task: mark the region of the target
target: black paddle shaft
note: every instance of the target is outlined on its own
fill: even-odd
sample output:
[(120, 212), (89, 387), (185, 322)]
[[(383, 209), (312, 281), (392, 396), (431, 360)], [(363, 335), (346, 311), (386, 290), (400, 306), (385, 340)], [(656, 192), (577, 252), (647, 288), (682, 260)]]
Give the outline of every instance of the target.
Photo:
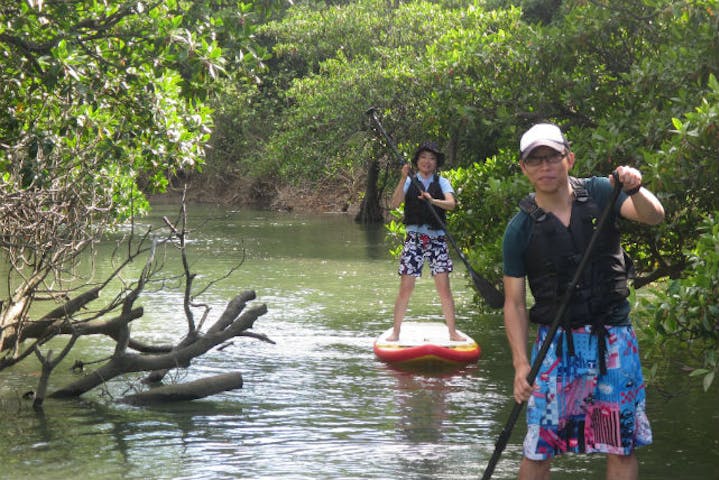
[[(438, 224), (445, 232), (445, 236), (467, 269), (474, 285), (478, 292), (482, 295), (489, 306), (493, 308), (499, 308), (503, 306), (504, 302), (504, 296), (487, 280), (476, 273), (470, 264), (441, 219), (437, 211), (429, 204), (427, 204), (428, 209), (430, 210)], [(395, 155), (401, 164), (406, 163), (406, 159), (402, 155), (378, 119), (374, 106), (366, 112), (371, 118), (384, 138), (386, 143)], [(424, 187), (415, 175), (410, 175), (411, 179), (419, 189), (420, 191), (424, 191)]]
[[(614, 187), (611, 198), (603, 210), (594, 232), (571, 281), (563, 295), (560, 306), (532, 365), (527, 378), (528, 384), (533, 385), (540, 368), (549, 349), (580, 278), (584, 271), (603, 227), (617, 199), (622, 187), (619, 181), (617, 171), (612, 174), (614, 178)], [(514, 426), (526, 402), (515, 403), (513, 409), (505, 426), (498, 438), (494, 452), (483, 475), (481, 480), (489, 480), (492, 475), (501, 455), (507, 444)]]

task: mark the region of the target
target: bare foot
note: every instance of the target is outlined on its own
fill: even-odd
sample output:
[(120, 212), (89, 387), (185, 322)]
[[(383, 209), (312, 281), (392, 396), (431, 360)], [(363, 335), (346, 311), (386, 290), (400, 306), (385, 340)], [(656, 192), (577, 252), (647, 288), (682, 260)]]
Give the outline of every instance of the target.
[(461, 342), (466, 340), (466, 338), (462, 336), (455, 332), (454, 333), (450, 333), (450, 340), (453, 341)]
[(386, 336), (385, 341), (390, 342), (396, 342), (399, 340), (398, 336), (394, 335), (391, 335), (387, 337)]

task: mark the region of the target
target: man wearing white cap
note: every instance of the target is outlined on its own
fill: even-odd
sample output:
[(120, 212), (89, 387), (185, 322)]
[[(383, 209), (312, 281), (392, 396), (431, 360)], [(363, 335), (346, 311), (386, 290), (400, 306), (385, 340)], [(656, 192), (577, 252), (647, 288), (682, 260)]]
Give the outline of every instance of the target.
[[(520, 168), (535, 190), (520, 202), (520, 210), (508, 223), (503, 242), (505, 303), (504, 320), (515, 372), (513, 393), (516, 403), (527, 402), (527, 432), (519, 474), (519, 479), (549, 479), (552, 458), (563, 453), (607, 453), (606, 479), (638, 479), (638, 462), (633, 448), (652, 443), (652, 433), (645, 411), (645, 394), (637, 343), (629, 316), (628, 281), (632, 274), (631, 261), (621, 248), (616, 216), (651, 225), (659, 224), (664, 218), (663, 207), (656, 197), (641, 185), (642, 175), (636, 168), (619, 166), (615, 172), (622, 188), (605, 225), (597, 234), (596, 246), (579, 280), (533, 385), (526, 381), (532, 364), (527, 353), (529, 322), (537, 324), (537, 337), (532, 350), (532, 363), (559, 309), (563, 294), (574, 275), (591, 238), (598, 218), (612, 197), (614, 177), (575, 178), (568, 175), (576, 159), (558, 125), (541, 122), (525, 132), (520, 141)], [(535, 300), (530, 310), (526, 303), (526, 280)]]

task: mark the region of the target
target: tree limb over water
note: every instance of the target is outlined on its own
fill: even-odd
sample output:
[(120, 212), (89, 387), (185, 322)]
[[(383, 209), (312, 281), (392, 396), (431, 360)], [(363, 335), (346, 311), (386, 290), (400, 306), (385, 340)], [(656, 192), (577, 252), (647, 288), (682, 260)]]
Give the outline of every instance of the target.
[[(188, 236), (185, 197), (176, 222), (164, 218), (164, 227), (155, 232), (150, 230), (138, 239), (133, 225), (130, 233), (119, 242), (112, 261), (119, 266), (98, 283), (79, 273), (81, 262), (95, 259), (96, 252), (92, 249), (105, 229), (84, 230), (85, 224), (71, 221), (67, 215), (72, 204), (85, 209), (81, 201), (56, 202), (50, 198), (40, 199), (47, 191), (25, 191), (20, 195), (14, 191), (11, 203), (5, 194), (0, 200), (0, 221), (4, 235), (0, 246), (6, 259), (8, 295), (0, 305), (0, 372), (34, 355), (40, 360), (41, 376), (33, 396), (35, 408), (39, 408), (46, 397), (63, 398), (80, 396), (112, 380), (130, 373), (147, 372), (144, 383), (155, 386), (146, 392), (136, 393), (119, 400), (138, 404), (199, 398), (223, 391), (242, 387), (241, 375), (234, 373), (181, 385), (156, 386), (173, 369), (190, 367), (193, 360), (216, 348), (222, 350), (232, 338), (245, 336), (274, 344), (264, 333), (248, 332), (267, 309), (265, 304), (250, 305), (256, 297), (254, 290), (242, 291), (231, 300), (209, 329), (202, 330), (212, 311), (209, 305), (197, 303), (196, 298), (219, 280), (213, 280), (198, 289), (194, 283), (197, 275), (190, 270), (186, 245)], [(186, 332), (177, 344), (155, 344), (137, 340), (130, 333), (130, 324), (143, 316), (146, 310), (136, 304), (150, 286), (154, 294), (171, 286), (183, 292), (183, 302), (177, 306), (184, 314)], [(72, 369), (83, 376), (47, 395), (51, 373), (71, 351), (79, 337), (94, 337), (98, 342), (110, 339), (115, 349), (109, 357), (101, 360), (77, 361)], [(174, 249), (178, 252), (183, 274), (173, 277), (163, 276), (164, 264)], [(42, 348), (52, 339), (69, 338), (59, 354), (49, 350), (43, 354)], [(146, 261), (134, 282), (126, 281), (127, 270), (143, 257)], [(60, 304), (35, 320), (31, 315), (47, 300)], [(226, 272), (225, 279), (242, 264), (242, 260)], [(26, 222), (34, 215), (31, 235)], [(199, 310), (202, 315), (197, 321), (194, 314)], [(38, 212), (38, 200), (44, 207)], [(95, 363), (101, 366), (88, 371)], [(82, 214), (76, 210), (71, 213), (77, 216)], [(101, 293), (108, 299), (101, 302)]]
[[(77, 381), (55, 392), (50, 396), (55, 398), (76, 397), (101, 385), (107, 381), (127, 373), (150, 371), (161, 369), (185, 368), (189, 367), (193, 359), (200, 356), (231, 338), (243, 335), (246, 330), (251, 328), (258, 317), (266, 313), (267, 309), (265, 304), (251, 307), (232, 320), (226, 327), (214, 328), (222, 322), (222, 318), (216, 322), (212, 329), (205, 334), (198, 334), (194, 336), (194, 340), (165, 354), (153, 354), (149, 355), (124, 352), (113, 356), (105, 365)], [(250, 293), (254, 299), (254, 292), (246, 292), (237, 296), (242, 297)], [(228, 387), (237, 383), (232, 381), (227, 384)], [(274, 343), (265, 336), (264, 341)], [(231, 310), (232, 301), (226, 311)], [(203, 396), (212, 394), (208, 393)]]

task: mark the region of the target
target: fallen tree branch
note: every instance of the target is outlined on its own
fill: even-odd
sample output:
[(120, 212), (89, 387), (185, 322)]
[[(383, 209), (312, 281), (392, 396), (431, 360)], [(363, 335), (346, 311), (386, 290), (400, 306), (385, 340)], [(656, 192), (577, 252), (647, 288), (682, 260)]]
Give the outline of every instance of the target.
[[(208, 331), (209, 335), (223, 330), (235, 320), (245, 307), (248, 301), (254, 300), (257, 297), (254, 291), (248, 290), (240, 293), (229, 302), (225, 310), (220, 317)], [(160, 369), (152, 372), (141, 381), (146, 384), (154, 384), (161, 381), (170, 369)], [(198, 337), (196, 331), (192, 331), (172, 350), (183, 348), (188, 346), (195, 342)]]
[(51, 398), (65, 398), (79, 396), (103, 383), (123, 374), (144, 371), (150, 371), (183, 367), (188, 367), (194, 358), (202, 355), (211, 349), (236, 336), (240, 336), (246, 330), (251, 328), (257, 318), (267, 312), (267, 305), (263, 304), (250, 307), (225, 329), (198, 336), (195, 342), (166, 354), (154, 355), (144, 355), (125, 353), (114, 355), (108, 363), (77, 381), (70, 384), (51, 394)]
[(226, 391), (242, 388), (243, 384), (242, 376), (240, 372), (231, 372), (180, 384), (166, 385), (150, 389), (150, 390), (126, 396), (120, 399), (120, 402), (133, 405), (148, 405), (158, 403), (193, 400), (205, 397)]

